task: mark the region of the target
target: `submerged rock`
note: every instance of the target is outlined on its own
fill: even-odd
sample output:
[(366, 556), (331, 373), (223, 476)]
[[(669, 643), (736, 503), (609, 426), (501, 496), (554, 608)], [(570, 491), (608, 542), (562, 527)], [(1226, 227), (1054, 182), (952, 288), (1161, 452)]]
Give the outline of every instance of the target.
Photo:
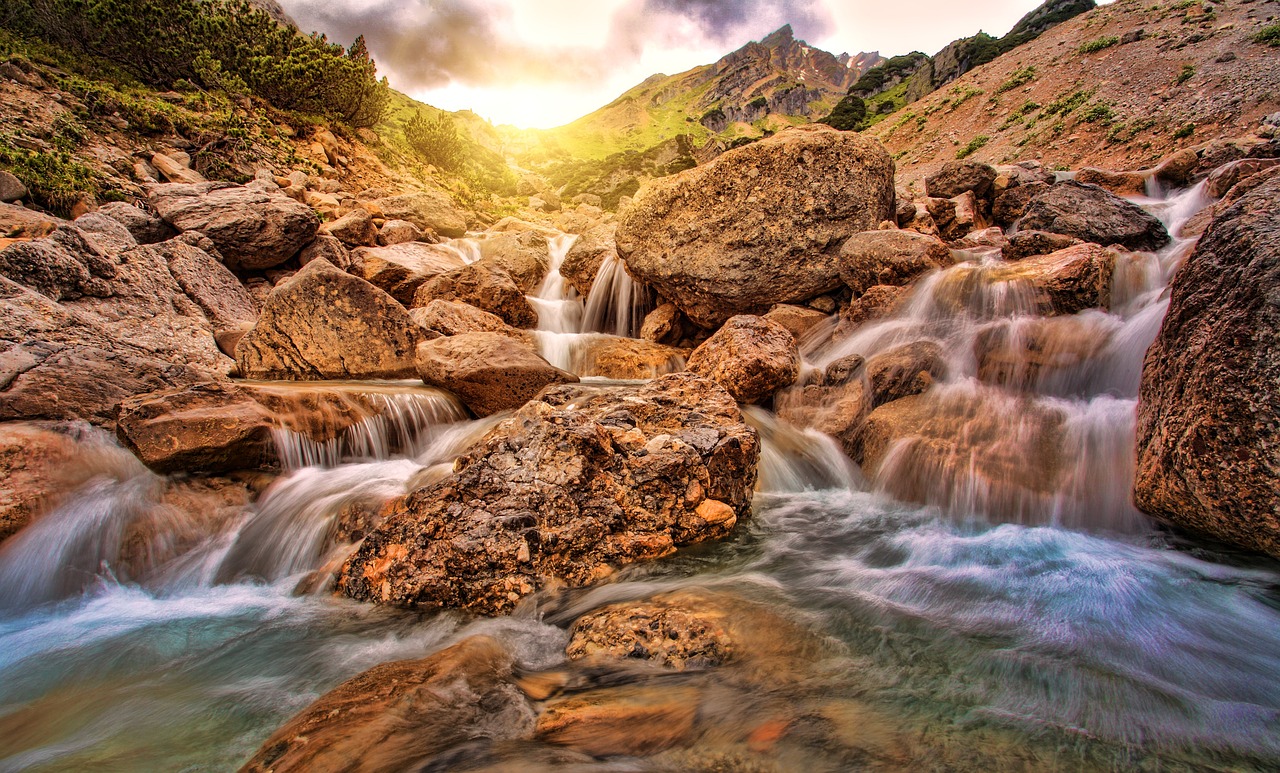
[(780, 389), (794, 383), (799, 374), (800, 358), (795, 339), (784, 326), (761, 317), (741, 315), (732, 318), (689, 356), (688, 371), (715, 381), (727, 390), (738, 402), (751, 404), (766, 400)]
[(553, 387), (500, 424), (456, 461), (454, 474), (389, 506), (387, 519), (365, 541), (341, 571), (340, 589), (355, 599), (406, 606), (463, 608), (490, 615), (509, 611), (523, 597), (549, 585), (586, 586), (607, 577), (617, 566), (666, 556), (680, 546), (722, 537), (749, 511), (759, 452), (758, 434), (744, 423), (735, 401), (720, 386), (691, 374), (671, 374), (641, 386), (600, 391), (578, 386)]
[(577, 383), (578, 377), (553, 366), (530, 349), (501, 333), (476, 332), (464, 333), (424, 342), (417, 349), (417, 371), (425, 383), (453, 392), (477, 416), (484, 417), (499, 411), (519, 408), (551, 384)]
[(1163, 224), (1157, 219), (1136, 205), (1119, 197), (1100, 187), (1072, 181), (1063, 181), (1054, 185), (1031, 200), (1018, 224), (1019, 230), (1038, 230), (1067, 235), (1105, 246), (1118, 245), (1130, 250), (1155, 251), (1172, 241)]
[(1219, 214), (1174, 279), (1169, 309), (1157, 338), (1146, 354), (1142, 375), (1137, 428), (1138, 462), (1134, 494), (1137, 507), (1154, 516), (1227, 542), (1280, 557), (1280, 496), (1275, 483), (1280, 479), (1280, 352), (1275, 345), (1280, 318), (1273, 294), (1280, 283), (1280, 177), (1274, 177)]
[(698, 325), (712, 330), (737, 313), (765, 313), (774, 303), (804, 301), (839, 287), (837, 252), (845, 239), (894, 216), (893, 161), (881, 145), (860, 135), (815, 125), (786, 130), (772, 137), (722, 154), (713, 162), (647, 184), (618, 220), (617, 247), (631, 273), (674, 303)]
[(946, 272), (938, 288), (938, 298), (943, 304), (980, 309), (993, 306), (1006, 307), (1018, 305), (1023, 313), (1050, 314), (1073, 314), (1089, 308), (1104, 308), (1109, 306), (1117, 256), (1114, 251), (1093, 244), (1080, 244), (1045, 255), (1032, 256), (1017, 261), (993, 265), (963, 264)]

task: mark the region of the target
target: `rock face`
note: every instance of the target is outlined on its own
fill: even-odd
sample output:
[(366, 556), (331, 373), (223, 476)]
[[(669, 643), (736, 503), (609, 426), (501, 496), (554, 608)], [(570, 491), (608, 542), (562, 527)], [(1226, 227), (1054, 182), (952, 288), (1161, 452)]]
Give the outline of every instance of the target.
[(1142, 376), (1137, 425), (1138, 463), (1134, 496), (1139, 508), (1156, 517), (1252, 550), (1280, 556), (1280, 503), (1275, 484), (1280, 475), (1280, 356), (1274, 344), (1280, 317), (1272, 296), (1280, 278), (1280, 185), (1279, 176), (1251, 192), (1218, 215), (1173, 281), (1170, 307), (1156, 341), (1147, 352)]
[(780, 389), (794, 383), (799, 374), (800, 358), (795, 339), (784, 326), (761, 317), (740, 315), (730, 319), (714, 334), (690, 355), (687, 367), (689, 371), (714, 381), (722, 386), (740, 403), (754, 404), (767, 399)]
[(784, 131), (770, 138), (722, 154), (715, 161), (648, 184), (620, 217), (616, 234), (618, 250), (631, 273), (677, 305), (697, 324), (711, 330), (736, 313), (765, 313), (774, 303), (806, 300), (838, 287), (838, 250), (845, 239), (894, 216), (893, 162), (882, 146), (855, 133), (838, 132), (819, 124)]
[(413, 307), (427, 306), (433, 300), (459, 301), (499, 316), (507, 323), (520, 328), (534, 328), (538, 323), (537, 313), (508, 273), (504, 269), (488, 263), (480, 262), (458, 268), (436, 276), (420, 285), (414, 296)]
[(845, 243), (839, 252), (839, 269), (842, 280), (858, 297), (875, 285), (901, 286), (910, 282), (923, 273), (953, 264), (952, 257), (949, 249), (939, 239), (910, 231), (896, 230), (879, 230), (854, 234)]
[(550, 384), (577, 383), (578, 377), (554, 367), (525, 346), (500, 333), (476, 332), (444, 337), (422, 343), (417, 350), (417, 371), (425, 383), (445, 389), (456, 394), (472, 412), (481, 417), (522, 406)]
[(550, 583), (580, 587), (606, 578), (616, 566), (663, 557), (680, 546), (722, 537), (749, 511), (759, 453), (759, 440), (728, 393), (713, 383), (690, 374), (672, 374), (638, 387), (600, 391), (571, 386), (553, 387), (498, 426), (457, 461), (453, 476), (413, 493), (389, 509), (388, 518), (364, 542), (342, 570), (339, 588), (353, 598), (407, 606), (464, 608), (490, 614), (509, 611), (519, 599)]
[(312, 771), (340, 771), (435, 770), (450, 767), (447, 757), (439, 769), (430, 758), (471, 741), (522, 737), (533, 733), (534, 712), (515, 684), (513, 659), (495, 639), (476, 635), (427, 658), (380, 664), (331, 690), (273, 734), (242, 769), (246, 773), (308, 773)]
[(241, 372), (246, 378), (296, 380), (403, 378), (415, 375), (414, 354), (421, 335), (405, 309), (387, 294), (367, 282), (339, 270), (323, 259), (316, 259), (272, 291), (254, 328), (236, 345), (235, 356)]
[(464, 262), (456, 253), (438, 246), (415, 242), (411, 242), (376, 248), (356, 249), (353, 259), (359, 266), (357, 274), (389, 294), (406, 307), (412, 304), (416, 291), (423, 283), (432, 278), (464, 266)]
[(198, 231), (212, 240), (230, 268), (237, 270), (259, 270), (273, 267), (291, 258), (315, 238), (320, 222), (310, 208), (262, 184), (236, 186), (225, 183), (155, 185), (149, 190), (149, 200), (162, 219), (181, 231)]
[(1037, 230), (1063, 234), (1101, 245), (1118, 245), (1131, 250), (1153, 251), (1167, 245), (1171, 240), (1162, 223), (1136, 205), (1121, 198), (1100, 187), (1072, 181), (1064, 181), (1054, 185), (1031, 200), (1018, 224), (1019, 230)]

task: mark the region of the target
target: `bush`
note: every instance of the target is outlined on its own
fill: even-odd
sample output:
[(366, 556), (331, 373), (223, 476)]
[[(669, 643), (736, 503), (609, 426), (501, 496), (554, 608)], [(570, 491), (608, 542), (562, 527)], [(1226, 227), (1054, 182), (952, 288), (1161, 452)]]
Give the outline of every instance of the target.
[(1036, 74), (1035, 66), (1029, 66), (1022, 69), (1015, 71), (1010, 77), (995, 89), (995, 93), (1000, 94), (1022, 86), (1034, 79)]
[(1280, 47), (1280, 24), (1273, 24), (1262, 28), (1252, 39), (1253, 42), (1268, 45), (1272, 47)]
[(1175, 81), (1176, 85), (1180, 85), (1191, 79), (1196, 74), (1196, 69), (1194, 65), (1185, 63)]
[(1080, 120), (1089, 123), (1099, 123), (1105, 126), (1110, 125), (1114, 120), (1114, 112), (1109, 105), (1102, 103), (1094, 105), (1082, 114)]
[(420, 111), (413, 115), (405, 125), (405, 136), (410, 148), (426, 162), (446, 171), (457, 171), (461, 169), (466, 159), (466, 150), (463, 140), (459, 135), (451, 117), (442, 113), (431, 119), (425, 119)]
[(975, 137), (965, 146), (957, 150), (955, 157), (958, 159), (964, 159), (988, 143), (990, 139), (987, 135), (980, 135)]
[(1176, 139), (1183, 139), (1192, 136), (1196, 127), (1194, 123), (1186, 123), (1175, 131), (1172, 136)]
[(0, 167), (13, 173), (26, 185), (35, 204), (58, 215), (67, 216), (71, 207), (85, 194), (95, 198), (100, 191), (101, 181), (97, 174), (86, 166), (76, 162), (66, 150), (36, 153), (14, 145), (5, 137), (0, 134)]
[(1083, 43), (1078, 49), (1080, 53), (1085, 54), (1093, 53), (1117, 45), (1121, 40), (1115, 36), (1105, 36)]
[(839, 130), (850, 131), (859, 129), (867, 113), (867, 109), (864, 100), (857, 96), (851, 95), (843, 98), (827, 117), (823, 118), (820, 122), (831, 126)]

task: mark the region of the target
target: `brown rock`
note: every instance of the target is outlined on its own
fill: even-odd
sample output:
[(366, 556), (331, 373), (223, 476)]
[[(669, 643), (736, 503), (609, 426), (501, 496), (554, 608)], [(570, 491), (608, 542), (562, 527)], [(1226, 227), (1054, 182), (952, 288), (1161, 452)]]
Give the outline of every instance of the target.
[(1177, 186), (1184, 186), (1190, 183), (1193, 174), (1199, 163), (1199, 157), (1194, 149), (1187, 148), (1176, 152), (1159, 163), (1153, 171), (1154, 176), (1160, 181), (1168, 185)]
[(687, 366), (690, 372), (712, 380), (724, 387), (738, 402), (750, 404), (766, 400), (780, 389), (794, 383), (799, 374), (800, 359), (795, 339), (785, 327), (760, 317), (741, 315), (732, 318), (690, 355)]
[(520, 232), (506, 232), (487, 235), (480, 242), (481, 260), (505, 270), (524, 293), (533, 293), (538, 289), (548, 270), (548, 239), (535, 231)]
[(59, 227), (47, 238), (15, 243), (0, 251), (0, 275), (39, 292), (57, 301), (78, 299), (84, 296), (107, 297), (113, 292), (112, 280), (118, 276), (117, 261), (105, 253), (78, 228), (68, 225)]
[(785, 304), (777, 304), (763, 318), (769, 321), (775, 322), (788, 330), (798, 342), (803, 338), (805, 334), (828, 319), (828, 315), (814, 309)]
[(477, 332), (456, 335), (423, 342), (417, 350), (417, 371), (425, 383), (454, 392), (475, 415), (482, 417), (500, 411), (519, 408), (551, 384), (577, 383), (577, 376), (554, 367), (528, 348), (499, 333)]
[(1015, 261), (1034, 256), (1050, 254), (1075, 245), (1084, 244), (1080, 240), (1067, 235), (1031, 230), (1020, 230), (1009, 238), (1008, 242), (1003, 249), (1002, 254), (1006, 260)]
[(187, 166), (180, 163), (175, 159), (168, 155), (160, 153), (154, 153), (151, 158), (150, 163), (168, 183), (197, 184), (207, 181), (204, 177)]
[(674, 343), (680, 341), (685, 331), (684, 318), (682, 312), (673, 304), (668, 302), (660, 305), (647, 315), (642, 325), (641, 334), (642, 339), (656, 343)]
[(297, 380), (401, 378), (415, 374), (414, 352), (421, 335), (405, 309), (387, 294), (368, 283), (338, 269), (318, 258), (272, 291), (254, 328), (236, 345), (236, 361), (244, 378)]
[(847, 307), (841, 309), (836, 331), (837, 337), (845, 337), (863, 325), (890, 316), (897, 308), (907, 292), (906, 288), (889, 285), (876, 285), (869, 288), (859, 297), (853, 299)]
[(984, 163), (967, 159), (946, 162), (940, 170), (925, 178), (925, 188), (928, 197), (950, 199), (971, 191), (979, 199), (989, 199), (993, 182), (997, 176), (996, 168)]
[(963, 237), (975, 230), (982, 230), (990, 225), (982, 210), (981, 205), (971, 190), (950, 199), (952, 203), (953, 217), (949, 226), (942, 231), (942, 236), (948, 240), (955, 240)]
[(68, 488), (64, 479), (64, 468), (78, 455), (77, 443), (67, 434), (24, 423), (2, 423), (0, 427), (0, 543), (19, 531), (35, 518), (53, 507)]
[(176, 231), (161, 219), (152, 216), (140, 207), (123, 202), (111, 202), (101, 206), (96, 213), (114, 219), (126, 228), (138, 244), (154, 244), (170, 239), (176, 235)]
[(508, 325), (499, 317), (464, 303), (453, 301), (433, 300), (427, 306), (410, 310), (410, 317), (421, 327), (444, 336), (453, 336), (467, 333), (480, 332), (497, 333), (513, 339), (531, 349), (536, 346), (536, 341), (531, 333)]
[(1028, 205), (1032, 199), (1049, 189), (1049, 184), (1042, 182), (1033, 182), (1009, 189), (997, 196), (993, 205), (992, 212), (993, 219), (996, 224), (1006, 229), (1012, 227), (1023, 215)]
[(414, 295), (413, 306), (418, 307), (425, 306), (434, 300), (460, 301), (497, 315), (509, 324), (521, 328), (534, 328), (537, 324), (537, 313), (511, 277), (504, 269), (487, 263), (478, 263), (463, 266), (436, 276), (420, 285)]
[(602, 264), (609, 257), (617, 258), (618, 254), (615, 240), (616, 222), (611, 219), (594, 225), (582, 232), (566, 254), (560, 269), (562, 275), (582, 296), (589, 296), (592, 286)]
[(1090, 167), (1080, 169), (1076, 175), (1075, 180), (1080, 183), (1092, 184), (1106, 189), (1120, 196), (1142, 196), (1146, 194), (1146, 186), (1148, 174), (1141, 172), (1117, 172)]
[(1007, 244), (1007, 240), (1002, 229), (996, 226), (993, 226), (971, 232), (949, 245), (951, 249), (964, 250), (982, 250), (992, 248), (1002, 248)]
[(440, 246), (416, 242), (410, 242), (377, 248), (360, 248), (354, 252), (353, 261), (358, 267), (356, 273), (375, 286), (385, 291), (406, 307), (412, 305), (418, 288), (426, 281), (465, 266), (464, 261), (455, 252)]
[(605, 335), (591, 337), (575, 354), (572, 370), (584, 377), (601, 377), (615, 379), (649, 379), (684, 369), (688, 350), (640, 340)]
[(11, 203), (26, 199), (29, 193), (26, 187), (18, 178), (8, 171), (0, 170), (0, 202), (7, 203)]
[(851, 234), (871, 228), (894, 215), (893, 162), (882, 146), (857, 134), (815, 125), (795, 128), (720, 155), (715, 161), (648, 184), (618, 219), (617, 246), (631, 274), (676, 304), (698, 325), (711, 330), (736, 313), (763, 313), (775, 303), (804, 301), (838, 287), (837, 246)]
[(1280, 182), (1278, 175), (1219, 213), (1173, 281), (1170, 306), (1159, 335), (1145, 355), (1138, 409), (1137, 439), (1138, 461), (1134, 495), (1137, 507), (1158, 518), (1251, 550), (1280, 556), (1280, 502), (1275, 481), (1280, 478), (1278, 445), (1280, 362), (1274, 342), (1280, 315), (1271, 298), (1280, 273)]
[(877, 355), (868, 360), (865, 365), (865, 374), (870, 386), (871, 407), (874, 408), (889, 402), (925, 392), (937, 381), (945, 378), (947, 371), (941, 345), (931, 341), (918, 341), (899, 346)]
[(1105, 308), (1110, 304), (1112, 283), (1116, 260), (1116, 252), (1093, 244), (1081, 244), (1046, 255), (1032, 256), (1019, 261), (989, 266), (962, 264), (947, 272), (937, 290), (940, 302), (952, 304), (956, 309), (967, 307), (979, 312), (995, 301), (986, 290), (997, 283), (1011, 285), (1003, 293), (1001, 303), (1021, 302), (1026, 313), (1051, 314), (1073, 314), (1088, 308)]
[(298, 261), (300, 266), (305, 266), (312, 261), (318, 259), (324, 259), (341, 270), (356, 274), (360, 274), (360, 267), (350, 251), (337, 239), (331, 236), (319, 233), (316, 238), (299, 253)]
[(1170, 237), (1160, 221), (1137, 206), (1099, 187), (1071, 181), (1063, 181), (1052, 186), (1032, 199), (1018, 225), (1019, 229), (1050, 231), (1075, 237), (1085, 241), (1103, 245), (1118, 245), (1130, 250), (1157, 250), (1170, 242)]
[(58, 218), (11, 204), (0, 203), (0, 236), (7, 238), (39, 238), (47, 236), (65, 222)]
[(1102, 335), (1089, 323), (1076, 315), (1045, 318), (1029, 318), (986, 328), (975, 339), (974, 352), (978, 365), (978, 376), (981, 381), (1020, 390), (1047, 386), (1077, 373), (1106, 346), (1109, 337)]
[(1205, 184), (1205, 193), (1212, 198), (1220, 198), (1225, 196), (1231, 188), (1241, 181), (1253, 175), (1276, 166), (1280, 164), (1280, 159), (1259, 159), (1247, 158), (1232, 162), (1216, 169), (1207, 177)]
[(867, 231), (855, 234), (846, 241), (840, 251), (840, 276), (856, 297), (875, 285), (905, 285), (928, 271), (951, 265), (952, 259), (949, 249), (938, 239), (909, 231), (889, 230), (885, 231)]
[(376, 204), (387, 220), (406, 220), (424, 231), (435, 233), (447, 238), (455, 238), (464, 236), (466, 232), (466, 220), (454, 206), (448, 195), (438, 191), (430, 190), (401, 194), (377, 199)]
[(387, 220), (378, 231), (377, 244), (381, 246), (388, 246), (425, 240), (425, 234), (420, 228), (410, 222), (402, 220)]
[(365, 209), (356, 208), (334, 221), (325, 224), (320, 227), (320, 233), (327, 234), (336, 238), (348, 247), (369, 247), (376, 246), (379, 241), (379, 233), (371, 215)]
[(343, 569), (339, 588), (351, 598), (422, 607), (458, 607), (491, 614), (510, 610), (519, 599), (552, 582), (575, 588), (600, 581), (618, 566), (668, 555), (677, 547), (727, 535), (737, 518), (706, 520), (698, 510), (708, 498), (727, 504), (738, 518), (749, 513), (759, 451), (757, 432), (744, 424), (736, 403), (721, 387), (691, 374), (671, 374), (640, 386), (600, 391), (574, 386), (553, 387), (499, 425), (458, 460), (452, 476), (414, 493), (391, 507), (386, 521), (368, 537)]
[(537, 719), (536, 738), (548, 743), (570, 747), (596, 757), (623, 756), (641, 757), (655, 754), (674, 747), (688, 746), (697, 739), (696, 720), (701, 696), (698, 690), (685, 687), (632, 686), (584, 693), (554, 702)]

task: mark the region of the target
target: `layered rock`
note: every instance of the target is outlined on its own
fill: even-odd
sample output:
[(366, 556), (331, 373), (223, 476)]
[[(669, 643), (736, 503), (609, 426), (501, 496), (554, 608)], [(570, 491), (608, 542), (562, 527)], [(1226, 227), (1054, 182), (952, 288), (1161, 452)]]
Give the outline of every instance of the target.
[(314, 239), (320, 224), (312, 210), (277, 191), (274, 185), (253, 183), (239, 187), (227, 183), (157, 184), (149, 189), (149, 200), (162, 219), (180, 231), (197, 231), (212, 240), (229, 267), (236, 270), (259, 270), (273, 267), (288, 260)]
[(1019, 229), (1047, 231), (1070, 236), (1101, 245), (1117, 245), (1130, 250), (1158, 250), (1172, 241), (1162, 223), (1136, 205), (1121, 198), (1100, 187), (1072, 181), (1062, 181), (1037, 195), (1028, 204), (1024, 214), (1018, 222)]
[(1139, 401), (1137, 432), (1138, 462), (1134, 493), (1136, 505), (1153, 516), (1246, 548), (1280, 556), (1280, 504), (1275, 485), (1280, 476), (1280, 392), (1280, 357), (1274, 344), (1280, 318), (1273, 297), (1280, 275), (1280, 177), (1273, 178), (1218, 215), (1173, 281), (1170, 305), (1158, 336), (1145, 357)]
[(462, 267), (466, 264), (455, 252), (438, 246), (416, 242), (408, 242), (377, 248), (358, 248), (353, 257), (359, 267), (357, 273), (375, 286), (385, 291), (406, 307), (412, 305), (417, 289), (425, 282), (437, 276)]
[(390, 296), (362, 279), (343, 272), (322, 259), (316, 259), (271, 292), (256, 323), (235, 348), (236, 362), (245, 378), (297, 380), (403, 378), (415, 375), (415, 349), (422, 336), (405, 309)]
[(690, 355), (687, 366), (689, 371), (714, 381), (726, 389), (738, 402), (750, 404), (766, 400), (780, 389), (794, 383), (799, 374), (800, 358), (795, 339), (784, 326), (763, 318), (747, 315), (740, 315), (732, 318)]
[(520, 328), (534, 328), (538, 323), (537, 313), (507, 271), (497, 266), (483, 262), (463, 266), (436, 276), (420, 285), (414, 295), (413, 306), (418, 307), (426, 306), (434, 300), (459, 301), (499, 316), (507, 323)]
[(950, 265), (952, 261), (950, 250), (937, 238), (905, 230), (877, 230), (854, 234), (844, 244), (839, 253), (839, 272), (842, 280), (858, 297), (875, 285), (901, 286), (909, 283), (923, 273)]
[(368, 537), (342, 570), (339, 588), (353, 598), (407, 606), (464, 608), (489, 614), (510, 610), (519, 599), (549, 584), (584, 586), (607, 577), (617, 566), (665, 556), (681, 546), (724, 536), (749, 510), (760, 444), (728, 393), (713, 383), (690, 374), (672, 374), (638, 387), (599, 391), (569, 385), (550, 389), (499, 425), (455, 462), (455, 474), (392, 505), (384, 523)]
[(410, 310), (410, 317), (422, 328), (440, 335), (449, 336), (478, 332), (497, 333), (514, 339), (532, 349), (536, 344), (531, 332), (507, 325), (500, 317), (465, 303), (454, 301), (434, 300), (425, 306)]
[[(1112, 284), (1117, 256), (1113, 251), (1094, 244), (1080, 244), (1045, 255), (1032, 256), (1015, 262), (986, 266), (965, 264), (948, 271), (937, 290), (938, 298), (943, 304), (979, 310), (992, 307), (1010, 308), (1010, 304), (1019, 304), (1024, 313), (1051, 314), (1073, 314), (1088, 308), (1105, 308), (1110, 304)], [(993, 296), (989, 291), (993, 285), (1003, 288)]]
[(523, 345), (501, 333), (476, 332), (454, 335), (423, 342), (417, 349), (417, 371), (425, 383), (445, 389), (455, 394), (476, 415), (482, 417), (499, 411), (515, 409), (523, 405), (551, 384), (577, 383), (578, 377), (555, 367)]
[(715, 161), (648, 184), (620, 217), (616, 233), (618, 250), (631, 273), (677, 305), (697, 324), (711, 330), (737, 313), (764, 313), (775, 303), (807, 300), (839, 286), (838, 250), (846, 238), (894, 216), (893, 161), (879, 144), (854, 133), (846, 133), (815, 125), (788, 130), (761, 141), (722, 154)]
[(491, 233), (480, 241), (480, 252), (482, 261), (501, 268), (510, 275), (522, 292), (532, 293), (538, 289), (547, 272), (549, 259), (547, 238), (534, 231)]

